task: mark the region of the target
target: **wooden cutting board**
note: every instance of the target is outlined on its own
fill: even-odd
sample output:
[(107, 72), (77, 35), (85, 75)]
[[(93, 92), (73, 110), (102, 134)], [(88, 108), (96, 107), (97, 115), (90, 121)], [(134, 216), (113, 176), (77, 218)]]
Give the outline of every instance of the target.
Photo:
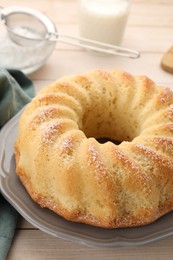
[(173, 45), (163, 56), (162, 60), (161, 61), (161, 67), (166, 71), (170, 73), (173, 73)]

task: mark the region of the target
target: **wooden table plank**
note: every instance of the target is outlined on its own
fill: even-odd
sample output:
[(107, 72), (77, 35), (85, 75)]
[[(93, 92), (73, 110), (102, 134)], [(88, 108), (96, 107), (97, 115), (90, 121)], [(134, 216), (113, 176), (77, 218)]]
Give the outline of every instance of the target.
[(172, 260), (171, 255), (173, 242), (173, 238), (168, 238), (153, 244), (141, 247), (127, 248), (121, 248), (121, 247), (113, 249), (93, 248), (64, 240), (50, 236), (38, 230), (18, 230), (7, 260), (46, 260), (74, 260), (80, 260), (78, 259), (87, 260), (103, 260), (107, 259), (114, 260), (112, 259), (127, 260), (144, 260)]
[(131, 73), (138, 75), (146, 75), (150, 77), (155, 81), (159, 83), (160, 82), (172, 82), (172, 75), (164, 71), (160, 68), (160, 61), (163, 54), (151, 53), (142, 53), (140, 59), (130, 59), (97, 54), (92, 52), (82, 51), (73, 51), (62, 50), (58, 51), (55, 51), (44, 66), (44, 67), (35, 73), (32, 74), (31, 77), (34, 80), (55, 80), (65, 75), (72, 74), (80, 73), (96, 69), (103, 69), (107, 70), (120, 69), (126, 70)]

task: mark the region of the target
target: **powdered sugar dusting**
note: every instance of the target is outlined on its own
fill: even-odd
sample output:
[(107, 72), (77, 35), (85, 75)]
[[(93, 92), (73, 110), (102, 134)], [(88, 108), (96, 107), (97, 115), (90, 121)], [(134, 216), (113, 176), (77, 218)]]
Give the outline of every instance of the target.
[(30, 122), (29, 120), (27, 127), (31, 130), (35, 130), (37, 127), (38, 129), (38, 125), (47, 121), (50, 119), (52, 119), (57, 111), (55, 108), (51, 107), (46, 107), (46, 109), (39, 110), (35, 116), (33, 117), (32, 118)]
[(57, 137), (61, 132), (62, 127), (62, 123), (59, 119), (59, 121), (54, 122), (50, 124), (44, 123), (42, 125), (40, 130), (41, 136), (41, 141), (44, 143), (54, 143), (54, 142)]
[(109, 173), (109, 172), (106, 166), (101, 159), (97, 150), (96, 151), (96, 147), (94, 145), (90, 144), (88, 147), (88, 162), (91, 167), (95, 169), (94, 170), (96, 174), (97, 177), (101, 175), (107, 176)]
[(163, 151), (164, 150), (165, 153), (167, 151), (172, 153), (173, 149), (173, 138), (164, 137), (160, 138), (162, 137), (156, 137), (155, 139), (154, 137), (154, 142), (159, 150), (161, 147)]
[(117, 149), (116, 150), (116, 154), (118, 161), (120, 161), (123, 166), (128, 168), (129, 169), (136, 170), (134, 171), (139, 171), (139, 168), (137, 164), (131, 160), (122, 152)]
[(71, 137), (67, 137), (61, 144), (59, 148), (61, 150), (67, 154), (68, 154), (72, 153), (73, 149), (73, 141)]
[(158, 169), (158, 167), (160, 168), (164, 168), (173, 171), (173, 162), (172, 160), (168, 160), (164, 157), (156, 153), (155, 151), (151, 150), (148, 148), (142, 145), (138, 144), (135, 145), (135, 146), (138, 150), (142, 152), (142, 155), (146, 155), (148, 158), (148, 160), (151, 160)]
[(132, 178), (136, 178), (139, 182), (139, 185), (141, 185), (141, 190), (142, 188), (144, 192), (149, 194), (151, 191), (151, 185), (150, 187), (151, 178), (148, 173), (148, 171), (141, 168), (135, 161), (136, 160), (132, 161), (130, 158), (120, 151), (117, 151), (117, 159), (119, 159), (123, 167), (124, 169), (125, 167), (125, 172), (124, 170), (122, 171), (128, 174), (126, 175), (133, 176)]
[(160, 93), (160, 95), (158, 97), (159, 104), (171, 104), (173, 101), (173, 92), (168, 88), (164, 88)]
[(173, 105), (171, 105), (168, 110), (168, 118), (172, 120), (173, 120)]

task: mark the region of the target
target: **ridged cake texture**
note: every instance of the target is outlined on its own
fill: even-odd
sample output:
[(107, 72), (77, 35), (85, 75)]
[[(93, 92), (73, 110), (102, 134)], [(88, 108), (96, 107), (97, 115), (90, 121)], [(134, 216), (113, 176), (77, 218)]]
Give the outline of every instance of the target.
[[(170, 89), (158, 86), (151, 80), (144, 76), (134, 76), (126, 72), (117, 70), (110, 72), (99, 70), (78, 75), (66, 76), (42, 89), (25, 109), (20, 119), (17, 139), (15, 144), (16, 172), (33, 200), (42, 207), (46, 207), (67, 219), (76, 222), (81, 222), (100, 227), (111, 228), (126, 227), (144, 225), (154, 221), (163, 215), (173, 210), (173, 93)], [(117, 145), (110, 141), (99, 144), (98, 139), (104, 137), (121, 142)]]

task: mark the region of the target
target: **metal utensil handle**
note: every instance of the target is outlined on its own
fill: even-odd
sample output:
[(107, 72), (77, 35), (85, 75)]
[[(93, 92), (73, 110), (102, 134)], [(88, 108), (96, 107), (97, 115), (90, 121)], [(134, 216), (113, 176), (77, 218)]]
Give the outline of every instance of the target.
[(4, 18), (3, 12), (1, 10), (5, 9), (4, 8), (3, 6), (0, 6), (0, 20), (1, 22)]
[(48, 36), (48, 39), (53, 41), (57, 41), (70, 44), (76, 46), (85, 48), (90, 50), (97, 51), (103, 53), (109, 54), (122, 56), (130, 58), (138, 58), (140, 57), (140, 53), (137, 51), (130, 49), (118, 46), (105, 43), (102, 43), (97, 41), (79, 37), (72, 36), (70, 35), (60, 34), (56, 33), (58, 34), (52, 34)]

